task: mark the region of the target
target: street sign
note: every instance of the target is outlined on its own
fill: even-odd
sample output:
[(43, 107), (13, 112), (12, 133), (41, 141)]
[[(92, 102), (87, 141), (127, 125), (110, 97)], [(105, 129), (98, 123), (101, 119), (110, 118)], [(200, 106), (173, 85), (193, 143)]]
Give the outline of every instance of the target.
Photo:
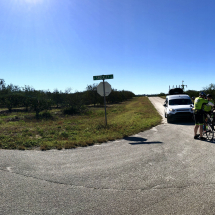
[(106, 106), (106, 101), (105, 97), (109, 95), (111, 92), (111, 86), (108, 82), (104, 82), (105, 79), (113, 79), (113, 74), (109, 74), (111, 75), (103, 75), (97, 76), (93, 76), (93, 80), (103, 80), (103, 82), (99, 82), (101, 83), (97, 86), (97, 93), (104, 97), (104, 101), (105, 113), (105, 124), (107, 127), (107, 121)]
[[(104, 93), (103, 82), (99, 82), (101, 83), (97, 86), (97, 93), (101, 95), (102, 96), (104, 96)], [(111, 92), (111, 86), (108, 82), (104, 82), (105, 86), (105, 96), (108, 96)]]
[(93, 80), (100, 80), (109, 79), (113, 79), (113, 74), (109, 74), (111, 75), (103, 75), (97, 76), (93, 76)]

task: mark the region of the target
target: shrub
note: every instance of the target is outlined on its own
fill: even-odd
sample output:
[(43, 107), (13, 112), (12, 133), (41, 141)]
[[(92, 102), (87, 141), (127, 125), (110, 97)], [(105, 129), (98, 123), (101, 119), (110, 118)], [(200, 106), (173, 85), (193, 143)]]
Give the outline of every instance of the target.
[(40, 150), (43, 151), (50, 150), (52, 148), (45, 143), (40, 146)]
[(86, 106), (82, 105), (81, 106), (77, 106), (73, 105), (75, 106), (65, 108), (64, 110), (63, 108), (63, 114), (65, 115), (69, 115), (80, 114), (87, 113), (88, 109), (87, 110)]
[(36, 146), (38, 145), (38, 141), (33, 140), (29, 140), (25, 142), (24, 141), (23, 146), (29, 148), (35, 146)]
[(66, 132), (63, 132), (59, 135), (64, 138), (68, 138), (69, 136), (70, 135)]
[(76, 143), (74, 142), (66, 142), (65, 146), (64, 147), (65, 149), (69, 149), (76, 148)]
[(21, 150), (25, 150), (25, 147), (22, 145), (21, 145), (17, 147), (19, 148), (17, 149)]
[(92, 140), (87, 140), (86, 143), (88, 146), (94, 145), (94, 141)]
[(58, 143), (56, 143), (56, 149), (61, 150), (62, 150), (62, 145)]
[(48, 119), (52, 119), (53, 117), (51, 113), (47, 111), (45, 112), (44, 112), (39, 116), (42, 118)]

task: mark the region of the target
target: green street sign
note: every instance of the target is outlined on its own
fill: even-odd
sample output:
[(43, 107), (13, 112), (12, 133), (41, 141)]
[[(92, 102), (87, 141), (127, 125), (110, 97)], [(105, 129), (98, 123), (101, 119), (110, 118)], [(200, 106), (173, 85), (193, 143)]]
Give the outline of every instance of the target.
[(103, 75), (97, 76), (93, 76), (93, 80), (100, 80), (109, 79), (113, 79), (113, 74), (109, 75)]

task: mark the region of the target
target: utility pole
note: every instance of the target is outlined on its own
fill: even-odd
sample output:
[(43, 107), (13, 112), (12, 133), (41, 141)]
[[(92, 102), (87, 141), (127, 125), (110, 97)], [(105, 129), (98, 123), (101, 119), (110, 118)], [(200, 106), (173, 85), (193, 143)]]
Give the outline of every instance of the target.
[(185, 86), (187, 87), (188, 86), (183, 84), (184, 81), (182, 81), (182, 86), (181, 84), (183, 91)]

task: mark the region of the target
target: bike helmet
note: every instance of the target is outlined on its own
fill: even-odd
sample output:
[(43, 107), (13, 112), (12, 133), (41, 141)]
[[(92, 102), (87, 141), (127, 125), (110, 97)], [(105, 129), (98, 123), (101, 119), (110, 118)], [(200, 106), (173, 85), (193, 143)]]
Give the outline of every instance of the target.
[(200, 92), (199, 95), (199, 96), (206, 97), (206, 94), (204, 92)]
[(207, 97), (212, 98), (212, 95), (211, 94), (207, 94)]

